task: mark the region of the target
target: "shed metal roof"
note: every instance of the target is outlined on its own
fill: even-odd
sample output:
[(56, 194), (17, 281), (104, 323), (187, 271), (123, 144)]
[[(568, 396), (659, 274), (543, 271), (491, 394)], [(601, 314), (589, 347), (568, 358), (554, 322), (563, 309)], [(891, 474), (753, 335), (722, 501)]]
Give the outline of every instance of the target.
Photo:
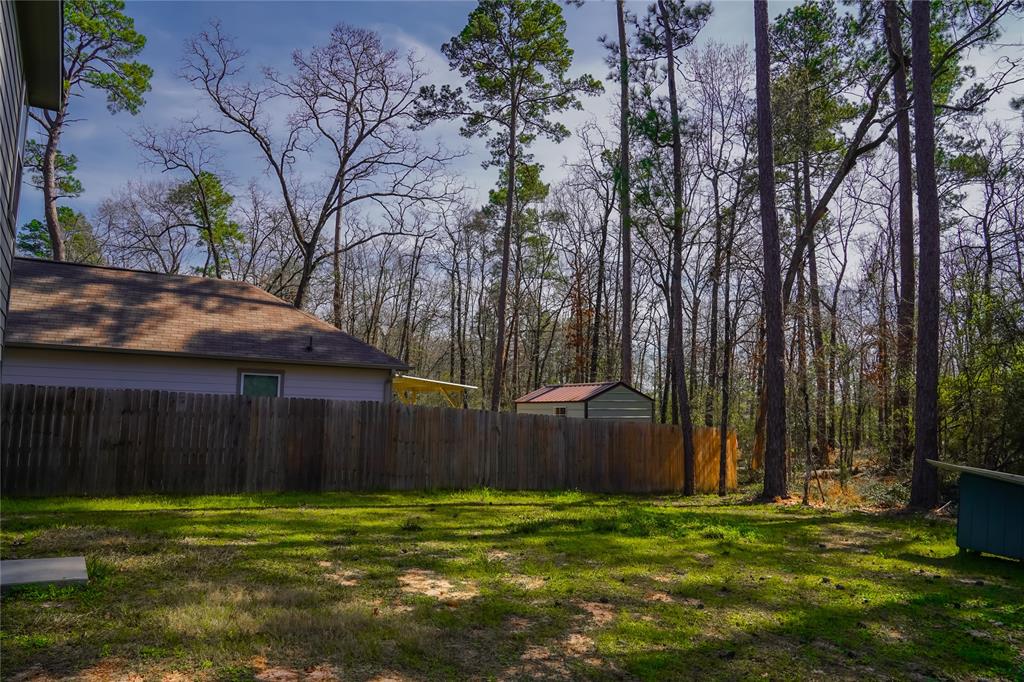
[(528, 393), (516, 399), (515, 403), (552, 403), (585, 402), (617, 386), (621, 385), (649, 399), (649, 397), (641, 393), (631, 386), (621, 381), (608, 381), (606, 382), (578, 383), (544, 386)]
[(1010, 473), (956, 464), (929, 459), (925, 460), (936, 468), (952, 472), (971, 474), (991, 479), (998, 480), (1017, 485), (1024, 486), (1024, 476)]

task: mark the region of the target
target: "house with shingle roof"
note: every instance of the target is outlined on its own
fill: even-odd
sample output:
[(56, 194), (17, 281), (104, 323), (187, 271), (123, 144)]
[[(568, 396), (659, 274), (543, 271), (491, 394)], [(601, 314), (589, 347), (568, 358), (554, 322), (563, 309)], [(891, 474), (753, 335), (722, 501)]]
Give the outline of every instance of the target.
[(392, 400), (392, 374), (408, 368), (403, 362), (343, 332), (259, 288), (244, 282), (50, 261), (15, 257), (1, 378), (2, 383), (108, 388), (150, 389), (187, 392), (380, 401)]
[(592, 419), (608, 419), (646, 421), (654, 421), (654, 400), (623, 381), (564, 384), (544, 386), (515, 399), (516, 412), (522, 414), (535, 414)]

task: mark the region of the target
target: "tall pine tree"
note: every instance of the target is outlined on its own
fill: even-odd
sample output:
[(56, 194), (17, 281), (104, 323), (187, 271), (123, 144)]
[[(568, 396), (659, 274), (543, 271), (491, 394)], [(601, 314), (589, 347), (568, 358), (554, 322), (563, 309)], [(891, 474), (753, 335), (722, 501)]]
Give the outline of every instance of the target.
[(470, 14), (463, 30), (441, 47), (451, 67), (466, 79), (465, 89), (444, 86), (439, 90), (432, 86), (423, 88), (420, 115), (423, 119), (442, 117), (463, 119), (461, 133), (466, 137), (488, 136), (491, 159), (486, 165), (504, 166), (506, 186), (502, 243), (502, 260), (497, 307), (490, 408), (499, 410), (503, 384), (511, 236), (515, 210), (517, 164), (530, 161), (525, 149), (539, 136), (558, 142), (571, 133), (554, 115), (569, 109), (581, 109), (579, 95), (598, 94), (602, 89), (600, 82), (588, 75), (570, 78), (568, 72), (572, 64), (573, 52), (565, 35), (566, 23), (560, 6), (552, 0), (483, 0)]

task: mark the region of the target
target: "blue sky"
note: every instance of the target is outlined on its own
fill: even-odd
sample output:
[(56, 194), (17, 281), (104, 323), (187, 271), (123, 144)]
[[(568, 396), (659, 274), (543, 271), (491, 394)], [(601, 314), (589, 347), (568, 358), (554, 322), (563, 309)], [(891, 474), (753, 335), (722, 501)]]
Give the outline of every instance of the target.
[[(126, 9), (148, 41), (141, 59), (153, 67), (152, 91), (146, 95), (147, 103), (139, 115), (108, 114), (101, 94), (87, 90), (73, 102), (72, 116), (78, 120), (68, 126), (62, 142), (62, 149), (79, 157), (79, 176), (86, 190), (82, 196), (66, 203), (91, 216), (102, 199), (132, 179), (158, 176), (157, 170), (145, 164), (129, 137), (142, 124), (155, 128), (171, 126), (179, 119), (209, 112), (208, 103), (177, 75), (185, 41), (216, 17), (248, 52), (250, 66), (272, 66), (288, 71), (292, 51), (325, 42), (332, 25), (342, 21), (377, 30), (389, 46), (419, 52), (434, 82), (454, 82), (439, 48), (441, 44), (461, 29), (474, 3), (449, 1), (309, 2), (152, 2), (129, 2)], [(581, 8), (565, 7), (570, 43), (575, 52), (573, 71), (604, 78), (607, 71), (597, 36), (615, 31), (614, 3), (590, 0)], [(752, 9), (749, 1), (714, 2), (714, 14), (698, 40), (729, 43), (752, 42)], [(479, 166), (486, 157), (482, 144), (458, 138), (456, 125), (441, 125), (428, 131), (453, 148), (469, 148), (457, 169), (482, 197), (497, 179), (497, 171)], [(261, 175), (262, 165), (252, 145), (238, 138), (222, 141), (221, 171), (240, 186)], [(563, 159), (575, 157), (575, 143), (571, 139), (558, 145), (540, 141), (534, 150), (536, 159), (545, 165), (545, 180), (557, 180)], [(616, 96), (612, 85), (604, 95), (586, 99), (584, 111), (568, 113), (563, 120), (571, 129), (592, 119), (604, 122), (610, 114)], [(42, 214), (41, 194), (26, 184), (23, 188), (18, 224)], [(1006, 42), (1020, 43), (1024, 33), (1017, 23), (1006, 33)], [(769, 2), (770, 11), (775, 15), (796, 3), (791, 2)], [(642, 11), (647, 3), (630, 3), (634, 12)]]

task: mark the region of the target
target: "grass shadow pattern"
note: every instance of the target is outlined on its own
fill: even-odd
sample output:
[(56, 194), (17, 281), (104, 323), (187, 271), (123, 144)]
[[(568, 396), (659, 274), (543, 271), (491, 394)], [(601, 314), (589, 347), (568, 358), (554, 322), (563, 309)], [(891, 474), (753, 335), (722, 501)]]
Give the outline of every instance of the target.
[(85, 588), (25, 589), (4, 596), (1, 635), (4, 679), (113, 676), (160, 679), (167, 674), (207, 680), (268, 679), (269, 672), (301, 679), (765, 679), (1018, 678), (1024, 676), (1024, 574), (1019, 563), (957, 554), (953, 526), (940, 520), (743, 504), (743, 498), (614, 497), (573, 493), (502, 493), (480, 490), (468, 492), (32, 500), (4, 500), (0, 548), (3, 558), (85, 553), (93, 580)]

